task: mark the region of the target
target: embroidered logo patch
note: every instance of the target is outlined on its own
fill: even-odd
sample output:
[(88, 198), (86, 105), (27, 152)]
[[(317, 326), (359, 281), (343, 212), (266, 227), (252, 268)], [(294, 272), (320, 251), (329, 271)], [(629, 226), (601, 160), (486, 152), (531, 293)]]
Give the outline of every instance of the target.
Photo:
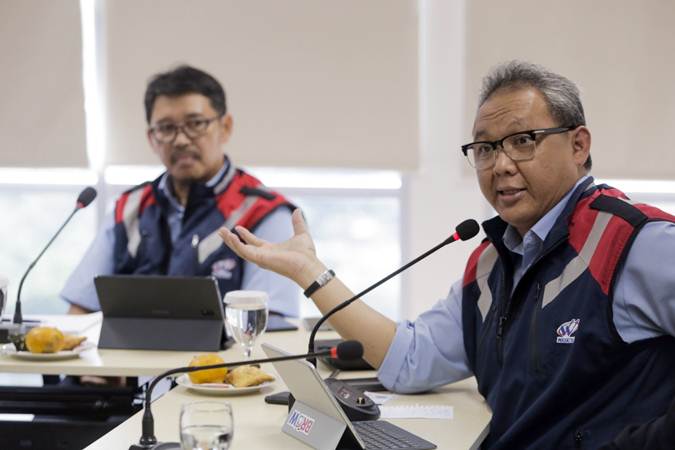
[(219, 260), (212, 264), (212, 273), (216, 278), (227, 279), (232, 279), (233, 275), (232, 271), (237, 267), (237, 261), (233, 258), (225, 258), (227, 259)]
[(288, 415), (287, 423), (292, 429), (305, 435), (309, 435), (313, 426), (315, 422), (315, 419), (296, 410), (293, 410), (291, 414)]
[(570, 344), (574, 343), (575, 339), (572, 335), (576, 332), (579, 327), (580, 319), (573, 319), (563, 323), (558, 327), (556, 331), (557, 335), (556, 342), (563, 344)]

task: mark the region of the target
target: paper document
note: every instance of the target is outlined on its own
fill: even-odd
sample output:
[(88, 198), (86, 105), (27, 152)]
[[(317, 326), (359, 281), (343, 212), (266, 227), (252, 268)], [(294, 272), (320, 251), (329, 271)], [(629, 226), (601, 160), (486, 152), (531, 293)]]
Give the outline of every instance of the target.
[(438, 419), (453, 419), (453, 407), (445, 405), (428, 405), (414, 404), (412, 405), (404, 405), (380, 406), (381, 416), (380, 414), (380, 419), (402, 419), (415, 418)]
[(40, 320), (42, 326), (54, 326), (58, 328), (63, 332), (73, 334), (83, 334), (91, 328), (101, 323), (102, 321), (102, 312), (96, 312), (82, 315), (29, 315), (28, 318)]
[(399, 395), (390, 393), (375, 392), (365, 391), (364, 394), (371, 399), (374, 403), (378, 405), (382, 405), (391, 400), (399, 397)]

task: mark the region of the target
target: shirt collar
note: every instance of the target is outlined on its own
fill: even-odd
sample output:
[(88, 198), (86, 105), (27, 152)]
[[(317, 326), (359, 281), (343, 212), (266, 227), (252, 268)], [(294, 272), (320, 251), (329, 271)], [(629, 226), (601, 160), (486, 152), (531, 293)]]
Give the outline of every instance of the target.
[(503, 242), (507, 249), (518, 254), (523, 254), (523, 241), (529, 241), (535, 238), (539, 242), (543, 243), (559, 217), (573, 193), (579, 185), (589, 178), (588, 174), (579, 179), (576, 183), (560, 201), (550, 210), (528, 231), (524, 237), (521, 237), (517, 230), (509, 224), (503, 236)]
[[(167, 198), (171, 206), (176, 210), (180, 212), (184, 212), (184, 208), (175, 196), (172, 188), (169, 183), (169, 174), (167, 170), (161, 177), (158, 187)], [(228, 158), (224, 158), (224, 163), (220, 170), (210, 179), (204, 184), (207, 188), (212, 188), (218, 184), (227, 172), (231, 163)]]

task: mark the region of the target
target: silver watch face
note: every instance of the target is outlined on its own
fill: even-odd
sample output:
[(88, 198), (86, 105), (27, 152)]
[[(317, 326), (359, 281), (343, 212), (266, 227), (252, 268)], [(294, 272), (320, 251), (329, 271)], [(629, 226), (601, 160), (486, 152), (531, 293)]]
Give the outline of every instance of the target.
[(333, 275), (328, 271), (326, 271), (319, 276), (318, 280), (317, 280), (319, 285), (322, 286), (324, 285), (333, 278)]

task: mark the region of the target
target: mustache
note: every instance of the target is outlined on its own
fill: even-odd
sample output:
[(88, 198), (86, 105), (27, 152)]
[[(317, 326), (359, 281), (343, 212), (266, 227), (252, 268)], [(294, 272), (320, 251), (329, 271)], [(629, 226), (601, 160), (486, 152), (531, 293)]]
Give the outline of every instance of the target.
[(201, 159), (199, 152), (190, 149), (184, 148), (174, 148), (171, 153), (170, 160), (172, 163), (176, 163), (179, 159), (186, 156), (199, 160)]

